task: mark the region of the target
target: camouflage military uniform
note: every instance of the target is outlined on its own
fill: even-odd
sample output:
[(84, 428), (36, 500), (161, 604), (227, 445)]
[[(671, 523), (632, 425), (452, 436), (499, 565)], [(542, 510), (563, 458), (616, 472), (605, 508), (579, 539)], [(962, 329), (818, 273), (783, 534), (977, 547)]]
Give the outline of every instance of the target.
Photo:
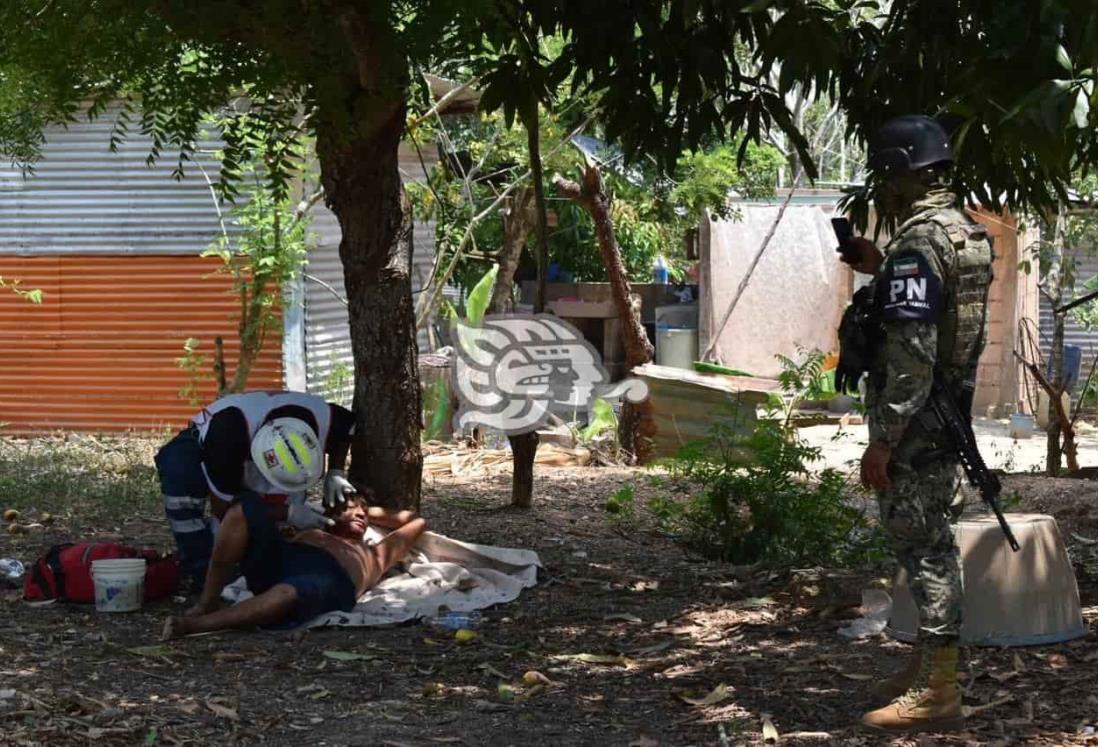
[(960, 472), (957, 462), (938, 458), (922, 461), (935, 447), (935, 430), (924, 408), (936, 368), (946, 379), (960, 402), (974, 385), (976, 362), (982, 344), (988, 286), (991, 280), (991, 246), (983, 228), (960, 210), (954, 194), (937, 188), (915, 203), (885, 250), (884, 262), (875, 280), (877, 302), (884, 328), (884, 339), (879, 345), (869, 379), (867, 402), (870, 441), (891, 447), (890, 489), (879, 494), (881, 518), (897, 560), (907, 571), (912, 592), (920, 613), (920, 641), (931, 646), (956, 645), (961, 623), (962, 581), (959, 556), (951, 528), (959, 512), (958, 495)]

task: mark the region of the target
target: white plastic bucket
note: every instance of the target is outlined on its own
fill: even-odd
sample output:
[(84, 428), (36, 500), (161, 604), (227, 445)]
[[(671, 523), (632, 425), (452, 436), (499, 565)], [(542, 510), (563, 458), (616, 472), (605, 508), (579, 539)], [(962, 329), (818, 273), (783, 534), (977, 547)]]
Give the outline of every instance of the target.
[(134, 559), (109, 559), (92, 561), (92, 574), (95, 590), (95, 602), (97, 611), (108, 612), (126, 612), (140, 609), (143, 602), (146, 561), (143, 557)]
[(689, 370), (693, 370), (693, 363), (698, 357), (698, 330), (694, 328), (658, 328), (656, 335), (656, 364), (666, 366)]

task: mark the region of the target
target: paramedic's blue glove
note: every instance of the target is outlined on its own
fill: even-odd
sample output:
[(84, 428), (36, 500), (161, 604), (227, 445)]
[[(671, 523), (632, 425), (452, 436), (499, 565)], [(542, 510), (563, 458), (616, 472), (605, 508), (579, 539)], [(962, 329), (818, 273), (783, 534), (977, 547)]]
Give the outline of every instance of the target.
[(353, 485), (347, 480), (345, 471), (338, 469), (330, 469), (327, 473), (324, 480), (323, 503), (327, 509), (345, 503), (348, 497), (357, 492)]
[(333, 526), (335, 522), (324, 515), (322, 511), (307, 504), (299, 503), (289, 505), (287, 512), (287, 522), (299, 529), (324, 529)]

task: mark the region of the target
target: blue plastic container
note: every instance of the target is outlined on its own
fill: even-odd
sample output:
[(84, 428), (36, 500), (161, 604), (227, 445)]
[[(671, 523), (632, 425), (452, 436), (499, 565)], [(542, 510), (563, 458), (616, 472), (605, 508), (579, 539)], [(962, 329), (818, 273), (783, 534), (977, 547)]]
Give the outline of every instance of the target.
[[(1072, 393), (1079, 380), (1082, 363), (1082, 348), (1078, 346), (1065, 344), (1063, 358), (1063, 377), (1065, 392)], [(1051, 356), (1049, 357), (1046, 375), (1051, 382), (1053, 376)]]
[(660, 284), (667, 284), (669, 281), (669, 271), (665, 260), (661, 254), (656, 259), (653, 265), (653, 283)]

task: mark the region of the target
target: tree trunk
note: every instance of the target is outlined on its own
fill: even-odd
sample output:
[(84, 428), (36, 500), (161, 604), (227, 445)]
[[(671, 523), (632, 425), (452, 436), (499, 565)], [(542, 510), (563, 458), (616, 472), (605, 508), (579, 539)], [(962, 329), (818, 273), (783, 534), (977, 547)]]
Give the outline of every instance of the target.
[(498, 257), (499, 268), (488, 309), (489, 314), (509, 313), (514, 310), (513, 297), (514, 275), (517, 270), (522, 251), (531, 231), (536, 226), (537, 218), (531, 201), (534, 195), (529, 187), (524, 186), (518, 188), (507, 201), (501, 213), (503, 235), (501, 248)]
[(394, 40), (373, 38), (365, 21), (351, 13), (342, 20), (359, 63), (358, 85), (336, 112), (318, 111), (316, 147), (327, 204), (338, 219), (342, 233), (339, 252), (343, 264), (355, 373), (354, 406), (356, 424), (352, 450), (351, 481), (372, 489), (380, 505), (416, 509), (420, 503), (422, 455), (420, 450), (421, 396), (418, 378), (414, 312), (411, 291), (412, 228), (410, 206), (398, 172), (398, 150), (406, 118), (407, 65)]
[[(1050, 476), (1056, 476), (1060, 473), (1062, 455), (1061, 442), (1062, 425), (1060, 415), (1063, 384), (1064, 314), (1053, 314), (1053, 332), (1051, 344), (1051, 387), (1053, 391), (1049, 392), (1046, 465), (1046, 473)], [(1064, 266), (1065, 236), (1066, 231), (1064, 210), (1062, 205), (1058, 208), (1053, 227), (1053, 236), (1049, 268), (1045, 278), (1045, 291), (1051, 306), (1054, 310), (1063, 304), (1065, 279), (1069, 276)]]
[[(499, 267), (488, 310), (492, 314), (508, 313), (514, 310), (513, 293), (514, 277), (524, 247), (531, 231), (536, 226), (537, 218), (532, 201), (534, 194), (530, 187), (519, 187), (508, 201), (506, 210), (502, 212), (503, 238), (498, 260)], [(538, 444), (538, 437), (536, 432), (509, 437), (513, 460), (512, 505), (528, 509), (532, 503), (534, 458)]]
[[(554, 176), (553, 183), (559, 195), (577, 203), (591, 214), (601, 255), (607, 270), (612, 298), (620, 320), (627, 371), (653, 360), (654, 349), (648, 338), (641, 319), (639, 303), (634, 302), (610, 214), (610, 200), (596, 164), (588, 163), (584, 169), (582, 186), (559, 175)], [(623, 447), (635, 455), (639, 464), (647, 461), (650, 450), (650, 441), (655, 432), (650, 400), (635, 404), (627, 400), (623, 404), (619, 432)]]
[[(548, 265), (547, 218), (543, 182), (543, 172), (540, 149), (540, 138), (538, 102), (535, 98), (523, 118), (527, 134), (528, 157), (530, 164), (537, 239), (536, 253), (537, 259), (537, 284), (534, 308), (534, 313), (543, 313), (546, 300), (546, 286)], [(523, 434), (509, 436), (513, 460), (512, 499), (511, 505), (520, 508), (528, 508), (532, 506), (534, 467), (539, 438), (536, 430)], [(509, 271), (512, 279), (521, 253), (521, 243)]]

